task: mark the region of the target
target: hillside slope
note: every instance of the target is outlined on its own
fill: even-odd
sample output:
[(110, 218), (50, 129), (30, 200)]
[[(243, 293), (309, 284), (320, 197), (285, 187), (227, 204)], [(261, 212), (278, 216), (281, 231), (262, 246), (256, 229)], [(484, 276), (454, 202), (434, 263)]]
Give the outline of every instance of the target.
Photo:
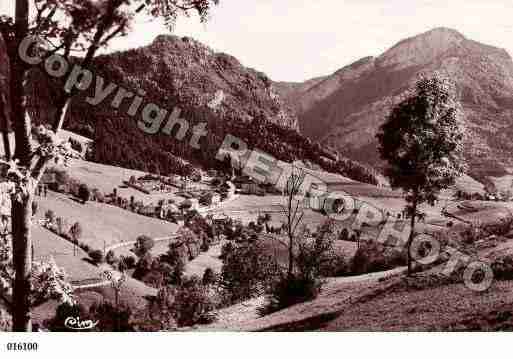
[[(194, 167), (215, 168), (232, 173), (225, 162), (215, 158), (227, 135), (238, 137), (248, 145), (248, 149), (257, 149), (289, 163), (297, 160), (308, 161), (328, 171), (337, 172), (356, 180), (372, 183), (378, 183), (372, 170), (340, 156), (317, 142), (313, 142), (298, 132), (297, 117), (276, 92), (272, 82), (265, 74), (245, 67), (234, 57), (221, 53), (216, 53), (206, 46), (190, 38), (160, 35), (149, 46), (97, 57), (90, 68), (94, 75), (92, 85), (73, 99), (65, 125), (67, 129), (93, 140), (88, 160), (110, 165), (145, 171), (190, 175)], [(36, 123), (52, 123), (65, 79), (54, 79), (38, 70), (30, 71), (28, 109)], [(144, 124), (140, 121), (147, 106), (156, 105), (149, 115), (154, 117), (159, 109), (164, 111), (163, 120), (153, 136), (140, 129)], [(112, 88), (99, 103), (93, 106), (86, 99), (94, 98), (97, 89)], [(175, 110), (183, 121), (179, 126), (165, 127)]]

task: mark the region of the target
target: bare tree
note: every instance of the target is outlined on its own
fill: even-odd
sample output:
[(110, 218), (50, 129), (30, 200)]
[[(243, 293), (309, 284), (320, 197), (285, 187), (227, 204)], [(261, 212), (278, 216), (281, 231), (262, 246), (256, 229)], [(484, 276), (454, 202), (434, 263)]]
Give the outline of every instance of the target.
[(288, 259), (287, 274), (288, 278), (292, 278), (294, 271), (294, 252), (297, 239), (297, 234), (299, 226), (302, 221), (304, 214), (304, 212), (301, 207), (301, 200), (296, 199), (304, 180), (304, 174), (297, 168), (293, 166), (291, 175), (290, 175), (285, 188), (286, 200), (286, 205), (281, 205), (283, 214), (285, 218), (285, 228), (288, 239), (287, 248), (288, 246)]
[[(44, 58), (57, 54), (69, 61), (72, 53), (78, 52), (85, 54), (83, 58), (74, 58), (74, 63), (85, 69), (89, 66), (100, 48), (108, 45), (112, 39), (128, 34), (130, 24), (137, 14), (143, 10), (150, 16), (162, 18), (171, 30), (178, 16), (196, 12), (205, 21), (212, 6), (218, 4), (219, 0), (106, 0), (102, 1), (84, 0), (16, 0), (13, 28), (14, 34), (10, 48), (18, 49), (27, 36), (34, 35), (41, 39), (44, 45), (31, 51), (44, 51)], [(62, 127), (72, 100), (78, 91), (61, 89), (55, 101), (55, 110), (50, 129), (32, 138), (33, 124), (27, 110), (27, 87), (28, 75), (32, 68), (17, 55), (10, 58), (10, 90), (11, 120), (15, 134), (15, 146), (14, 161), (9, 162), (11, 178), (15, 186), (12, 196), (12, 224), (15, 278), (13, 296), (13, 331), (31, 331), (30, 304), (29, 296), (31, 281), (31, 212), (36, 187), (49, 162), (56, 156), (58, 149), (56, 138)], [(8, 138), (3, 135), (5, 148), (9, 148)], [(33, 9), (34, 17), (30, 17), (30, 9)]]

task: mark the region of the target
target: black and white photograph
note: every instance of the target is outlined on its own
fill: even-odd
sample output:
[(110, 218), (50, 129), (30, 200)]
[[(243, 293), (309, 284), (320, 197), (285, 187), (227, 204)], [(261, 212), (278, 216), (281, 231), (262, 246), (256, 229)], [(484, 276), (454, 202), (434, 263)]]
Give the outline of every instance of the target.
[[(181, 334), (196, 339), (191, 345), (215, 354), (221, 342), (202, 345), (199, 338), (218, 332), (234, 339), (242, 332), (257, 338), (262, 331), (314, 346), (314, 337), (330, 336), (343, 347), (358, 332), (366, 348), (377, 333), (413, 334), (479, 332), (486, 338), (513, 331), (513, 3), (505, 0), (123, 0), (0, 0), (0, 343), (6, 355), (51, 349), (44, 339), (73, 343), (75, 352), (95, 345), (96, 332), (105, 339), (122, 331), (118, 345), (138, 345), (136, 333), (150, 333), (170, 347)], [(343, 355), (334, 348), (323, 355)], [(311, 337), (303, 333), (325, 332)]]

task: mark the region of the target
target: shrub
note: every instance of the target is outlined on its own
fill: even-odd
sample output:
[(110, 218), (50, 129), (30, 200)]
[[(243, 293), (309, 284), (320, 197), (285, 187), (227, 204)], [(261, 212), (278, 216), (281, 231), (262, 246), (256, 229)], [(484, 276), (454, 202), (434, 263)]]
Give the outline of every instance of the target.
[(354, 274), (363, 274), (387, 270), (408, 264), (405, 251), (399, 251), (394, 248), (387, 248), (381, 244), (373, 242), (363, 242), (357, 250), (352, 260), (351, 271)]
[(267, 248), (259, 245), (259, 241), (254, 243), (244, 244), (237, 247), (224, 258), (221, 275), (221, 283), (224, 293), (226, 304), (230, 304), (248, 299), (265, 292), (279, 272), (279, 267), (275, 259), (272, 255), (267, 253)]
[(45, 213), (45, 218), (48, 222), (53, 223), (55, 220), (55, 215), (54, 211), (50, 210), (47, 210)]
[(91, 250), (88, 244), (82, 243), (79, 244), (79, 245), (88, 255)]
[(108, 302), (104, 302), (100, 304), (94, 303), (89, 310), (91, 317), (98, 321), (96, 329), (100, 331), (117, 332), (123, 332), (132, 331), (131, 318), (132, 313), (129, 307), (121, 305), (117, 308), (112, 304)]
[(339, 236), (339, 240), (346, 241), (350, 240), (349, 239), (349, 232), (347, 228), (343, 228), (341, 231)]
[(114, 252), (115, 251), (109, 250), (106, 255), (105, 258), (106, 263), (110, 264), (108, 265), (113, 265), (117, 263), (119, 260), (116, 256)]
[(234, 251), (234, 244), (231, 242), (227, 242), (222, 246), (221, 251), (220, 259), (224, 260), (227, 256), (228, 255)]
[(183, 275), (184, 274), (187, 255), (187, 250), (185, 246), (179, 243), (170, 243), (168, 252), (160, 257), (161, 261), (169, 264), (173, 268), (170, 274), (170, 280), (171, 284), (177, 285), (181, 283)]
[(91, 193), (87, 185), (82, 183), (82, 184), (79, 185), (78, 192), (78, 196), (82, 201), (85, 204), (90, 198)]
[(486, 231), (485, 227), (481, 224), (477, 223), (472, 223), (471, 225), (467, 227), (460, 233), (462, 239), (465, 244), (473, 244), (478, 240), (484, 238), (486, 235)]
[(505, 255), (495, 259), (492, 263), (491, 266), (494, 274), (494, 278), (500, 280), (513, 280), (513, 255)]
[(140, 257), (139, 258), (135, 267), (135, 270), (132, 276), (136, 279), (142, 281), (143, 281), (145, 276), (151, 272), (153, 261), (154, 260), (150, 253), (146, 253), (146, 254)]
[(75, 330), (69, 328), (65, 326), (65, 322), (67, 318), (75, 318), (77, 317), (82, 318), (86, 318), (89, 316), (87, 310), (84, 306), (76, 304), (62, 303), (56, 309), (54, 317), (46, 322), (45, 325), (50, 331), (55, 332), (70, 332)]
[(215, 272), (210, 267), (206, 269), (205, 270), (202, 279), (202, 284), (205, 285), (210, 285), (215, 283), (217, 279), (216, 276)]
[(103, 263), (104, 259), (103, 252), (100, 250), (93, 250), (89, 252), (89, 255), (94, 264), (98, 264)]
[(119, 260), (119, 264), (121, 268), (121, 266), (126, 270), (134, 269), (136, 265), (136, 258), (132, 256), (121, 256)]
[(176, 321), (179, 327), (190, 326), (201, 324), (208, 324), (212, 322), (216, 319), (216, 315), (212, 312), (215, 308), (214, 302), (211, 297), (206, 287), (202, 285), (198, 277), (192, 277), (188, 279), (179, 287), (175, 296), (174, 309)]
[(319, 278), (312, 277), (292, 276), (291, 278), (284, 276), (274, 282), (268, 293), (268, 301), (267, 310), (271, 312), (280, 310), (296, 304), (315, 299), (321, 291), (322, 282)]
[(151, 250), (154, 246), (154, 240), (150, 237), (146, 235), (142, 235), (138, 237), (137, 236), (136, 242), (133, 249), (134, 254), (138, 257), (142, 257), (151, 251)]
[(57, 234), (63, 237), (68, 239), (69, 237), (68, 235), (70, 228), (68, 221), (62, 217), (57, 217), (55, 220), (57, 228)]
[(92, 195), (97, 202), (103, 203), (105, 201), (105, 197), (104, 194), (98, 189), (96, 188), (92, 190)]

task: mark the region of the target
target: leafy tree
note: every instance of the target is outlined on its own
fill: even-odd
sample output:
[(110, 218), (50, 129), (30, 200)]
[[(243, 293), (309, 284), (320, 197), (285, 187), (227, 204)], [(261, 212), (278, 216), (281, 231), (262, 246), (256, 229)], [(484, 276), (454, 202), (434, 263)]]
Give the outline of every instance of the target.
[(225, 253), (221, 274), (220, 283), (225, 293), (227, 304), (230, 304), (248, 299), (256, 295), (264, 293), (268, 286), (273, 282), (275, 277), (280, 274), (277, 262), (273, 255), (267, 253), (267, 249), (258, 242), (240, 245)]
[(213, 322), (215, 319), (215, 315), (213, 311), (215, 307), (214, 303), (206, 287), (203, 285), (198, 277), (194, 276), (186, 279), (182, 285), (178, 287), (173, 306), (176, 321), (179, 327), (187, 326), (191, 326), (199, 324), (207, 324)]
[(132, 276), (136, 279), (142, 281), (147, 274), (151, 271), (154, 259), (150, 253), (149, 252), (145, 254), (141, 256), (140, 256), (135, 266), (135, 268), (134, 272)]
[[(46, 49), (38, 48), (44, 57), (49, 57), (58, 52), (70, 63), (75, 63), (85, 69), (90, 65), (99, 48), (108, 46), (113, 39), (127, 34), (132, 21), (142, 9), (150, 16), (163, 19), (165, 24), (171, 29), (179, 15), (188, 15), (192, 12), (198, 13), (202, 21), (206, 21), (211, 7), (218, 4), (218, 0), (108, 0), (104, 1), (86, 0), (77, 1), (63, 0), (15, 0), (15, 19), (1, 17), (1, 27), (6, 36), (10, 65), (11, 80), (9, 86), (11, 104), (10, 121), (13, 125), (16, 145), (14, 156), (11, 156), (9, 138), (7, 134), (10, 126), (6, 118), (2, 131), (6, 160), (10, 165), (11, 181), (15, 186), (16, 191), (12, 195), (12, 233), (15, 256), (14, 265), (16, 278), (13, 296), (13, 331), (31, 331), (30, 306), (29, 296), (31, 285), (32, 260), (31, 255), (32, 241), (31, 234), (32, 204), (37, 186), (46, 168), (56, 156), (66, 150), (58, 141), (58, 135), (68, 114), (72, 99), (76, 96), (78, 89), (67, 90), (63, 87), (54, 97), (55, 108), (50, 129), (39, 128), (39, 132), (33, 134), (33, 122), (27, 108), (27, 87), (25, 82), (32, 67), (20, 58), (17, 50), (28, 35), (38, 36), (45, 43)], [(86, 55), (72, 60), (71, 55), (75, 50), (83, 51)], [(42, 62), (33, 67), (39, 67)], [(125, 6), (128, 2), (132, 6)]]
[(436, 74), (430, 78), (422, 78), (417, 82), (415, 92), (395, 106), (377, 134), (381, 157), (389, 164), (384, 173), (389, 177), (392, 188), (402, 188), (406, 194), (407, 210), (411, 219), (411, 232), (407, 242), (408, 260), (408, 273), (411, 274), (412, 266), (410, 248), (414, 237), (416, 220), (419, 215), (418, 206), (423, 203), (434, 205), (440, 191), (454, 184), (456, 178), (462, 174), (465, 169), (465, 164), (462, 158), (463, 140), (462, 112), (456, 98), (454, 86), (446, 79)]
[(134, 254), (138, 257), (142, 257), (150, 252), (151, 250), (154, 246), (154, 240), (150, 237), (146, 235), (142, 235), (138, 237), (137, 236), (136, 242), (133, 249)]

